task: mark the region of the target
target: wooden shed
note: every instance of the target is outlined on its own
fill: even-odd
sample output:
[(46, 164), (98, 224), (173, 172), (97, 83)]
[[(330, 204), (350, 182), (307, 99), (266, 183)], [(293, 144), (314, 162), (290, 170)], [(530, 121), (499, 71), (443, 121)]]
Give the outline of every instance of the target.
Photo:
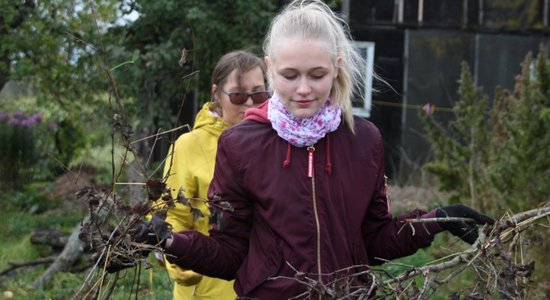
[(373, 69), (392, 85), (392, 89), (373, 83), (381, 91), (365, 96), (366, 102), (357, 102), (357, 113), (371, 120), (381, 129), (385, 141), (386, 159), (386, 172), (394, 181), (402, 183), (430, 157), (429, 145), (424, 136), (418, 113), (425, 104), (435, 105), (437, 117), (443, 120), (453, 119), (450, 109), (456, 99), (461, 62), (465, 61), (469, 65), (475, 80), (491, 98), (496, 86), (512, 89), (514, 78), (520, 71), (520, 65), (529, 51), (537, 54), (540, 44), (548, 47), (550, 0), (346, 0), (340, 4), (341, 14), (348, 20), (354, 38), (364, 50), (365, 55), (372, 55)]

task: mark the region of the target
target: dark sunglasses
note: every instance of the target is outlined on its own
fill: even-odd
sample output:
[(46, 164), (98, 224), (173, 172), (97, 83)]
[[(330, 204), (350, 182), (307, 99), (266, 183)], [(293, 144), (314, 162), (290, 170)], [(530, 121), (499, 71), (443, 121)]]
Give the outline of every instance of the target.
[(264, 102), (270, 98), (270, 94), (266, 91), (252, 92), (254, 93), (233, 92), (229, 93), (223, 90), (220, 90), (224, 93), (229, 96), (229, 98), (230, 102), (236, 105), (241, 105), (245, 103), (249, 97), (251, 98), (254, 104), (260, 104)]

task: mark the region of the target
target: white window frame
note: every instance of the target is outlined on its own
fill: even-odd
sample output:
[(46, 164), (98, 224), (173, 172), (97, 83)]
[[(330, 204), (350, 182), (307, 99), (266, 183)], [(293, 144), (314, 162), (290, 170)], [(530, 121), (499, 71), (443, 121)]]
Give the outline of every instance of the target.
[(363, 84), (363, 91), (362, 95), (363, 99), (363, 107), (353, 107), (353, 114), (361, 117), (368, 118), (370, 117), (371, 108), (372, 104), (372, 94), (373, 72), (374, 59), (375, 49), (375, 42), (365, 41), (354, 41), (353, 43), (355, 47), (359, 50), (361, 54), (367, 56), (362, 58), (366, 59), (365, 60), (364, 78), (365, 82)]

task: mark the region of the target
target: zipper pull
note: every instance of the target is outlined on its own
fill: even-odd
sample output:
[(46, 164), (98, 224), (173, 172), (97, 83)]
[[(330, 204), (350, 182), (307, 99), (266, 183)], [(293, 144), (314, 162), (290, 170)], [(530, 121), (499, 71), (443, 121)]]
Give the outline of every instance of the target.
[(315, 147), (313, 146), (308, 146), (307, 150), (308, 152), (308, 176), (310, 179), (313, 175), (313, 169), (314, 155)]

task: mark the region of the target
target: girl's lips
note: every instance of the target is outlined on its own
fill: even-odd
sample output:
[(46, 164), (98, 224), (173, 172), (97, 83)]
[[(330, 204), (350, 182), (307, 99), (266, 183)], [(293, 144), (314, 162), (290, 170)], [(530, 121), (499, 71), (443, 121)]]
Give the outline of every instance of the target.
[(314, 100), (294, 100), (294, 102), (296, 102), (299, 107), (308, 107), (312, 102), (313, 104)]

